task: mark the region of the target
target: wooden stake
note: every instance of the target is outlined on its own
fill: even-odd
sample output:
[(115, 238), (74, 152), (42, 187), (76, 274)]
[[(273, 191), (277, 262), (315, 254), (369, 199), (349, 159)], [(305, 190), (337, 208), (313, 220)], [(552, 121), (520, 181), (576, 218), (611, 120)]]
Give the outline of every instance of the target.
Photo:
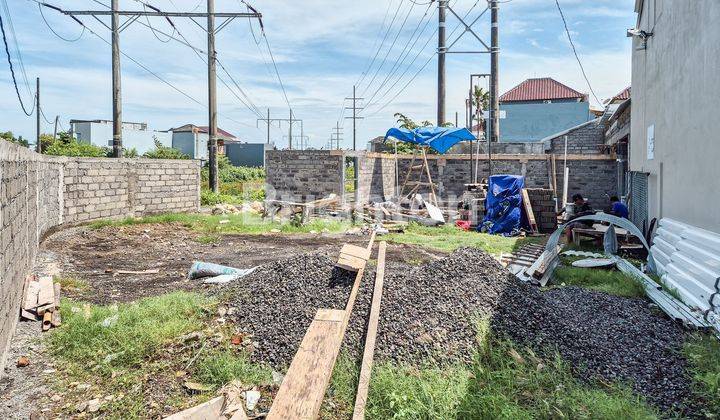
[(386, 241), (382, 241), (379, 245), (376, 276), (371, 307), (363, 356), (358, 387), (353, 415), (353, 419), (358, 420), (365, 418), (365, 410), (369, 387), (374, 355), (383, 286), (384, 276), (386, 245)]

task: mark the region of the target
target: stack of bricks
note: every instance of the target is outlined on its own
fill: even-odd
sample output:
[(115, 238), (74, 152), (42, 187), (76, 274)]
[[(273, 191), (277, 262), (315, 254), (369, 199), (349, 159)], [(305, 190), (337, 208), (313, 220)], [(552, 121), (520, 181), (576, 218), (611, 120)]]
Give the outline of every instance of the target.
[(550, 233), (557, 229), (557, 219), (555, 209), (555, 204), (553, 198), (553, 191), (549, 189), (533, 188), (535, 189), (526, 189), (531, 205), (538, 228), (541, 233)]

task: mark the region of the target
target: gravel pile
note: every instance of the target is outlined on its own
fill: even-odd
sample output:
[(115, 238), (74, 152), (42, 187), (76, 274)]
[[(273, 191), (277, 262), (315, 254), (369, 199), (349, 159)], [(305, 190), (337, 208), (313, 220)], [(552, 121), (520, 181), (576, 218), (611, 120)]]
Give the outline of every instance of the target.
[(318, 308), (330, 308), (343, 309), (346, 303), (356, 274), (334, 267), (334, 262), (328, 255), (316, 253), (298, 255), (290, 258), (263, 265), (237, 283), (230, 287), (230, 304), (234, 309), (233, 318), (244, 332), (252, 334), (255, 347), (253, 359), (266, 362), (279, 369), (289, 366), (300, 343)]
[[(487, 254), (477, 249), (463, 248), (440, 260), (414, 267), (387, 261), (375, 359), (417, 364), (429, 362), (446, 363), (472, 360), (476, 337), (475, 321), (482, 315), (490, 316), (493, 330), (548, 356), (556, 351), (575, 368), (580, 379), (628, 382), (651, 403), (664, 410), (674, 407), (684, 410), (685, 401), (691, 401), (691, 382), (686, 373), (686, 362), (678, 352), (685, 336), (682, 328), (656, 312), (646, 300), (623, 298), (573, 287), (544, 291), (519, 281)], [(253, 357), (279, 368), (289, 365), (317, 308), (342, 308), (346, 302), (355, 275), (333, 267), (335, 261), (328, 255), (312, 254), (298, 256), (263, 266), (232, 288), (239, 326), (252, 334), (258, 345)], [(355, 356), (361, 354), (371, 298), (374, 271), (368, 266), (343, 347)]]

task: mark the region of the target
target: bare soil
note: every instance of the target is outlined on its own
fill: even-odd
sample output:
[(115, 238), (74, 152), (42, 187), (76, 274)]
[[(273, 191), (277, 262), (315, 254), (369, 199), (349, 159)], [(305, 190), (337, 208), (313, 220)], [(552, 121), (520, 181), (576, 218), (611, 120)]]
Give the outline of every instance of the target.
[[(72, 228), (53, 235), (42, 244), (41, 252), (51, 252), (58, 256), (62, 276), (79, 278), (89, 283), (90, 290), (77, 297), (90, 302), (102, 304), (131, 301), (144, 297), (159, 295), (170, 290), (195, 290), (208, 288), (200, 282), (187, 279), (187, 272), (193, 261), (206, 261), (241, 268), (248, 268), (294, 255), (317, 251), (337, 252), (343, 243), (366, 244), (369, 237), (340, 234), (271, 234), (251, 235), (233, 234), (220, 236), (218, 241), (210, 244), (200, 242), (204, 234), (178, 224), (155, 224), (147, 225), (111, 226), (98, 229), (87, 227)], [(397, 244), (388, 246), (388, 251), (393, 260), (415, 265), (431, 261), (442, 256), (442, 252), (428, 251), (417, 246)], [(158, 269), (158, 274), (119, 274), (118, 271), (141, 271)]]

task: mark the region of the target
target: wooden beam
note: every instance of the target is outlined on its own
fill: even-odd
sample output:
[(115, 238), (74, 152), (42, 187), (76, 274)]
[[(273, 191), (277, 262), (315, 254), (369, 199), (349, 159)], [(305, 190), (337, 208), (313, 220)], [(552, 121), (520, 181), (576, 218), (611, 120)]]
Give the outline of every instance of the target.
[[(552, 154), (543, 153), (539, 154), (493, 154), (493, 160), (514, 160), (518, 161), (523, 160), (531, 161), (544, 160), (553, 155), (562, 157), (566, 156), (562, 153), (558, 154)], [(617, 158), (616, 154), (567, 154), (567, 161), (576, 160), (585, 161), (590, 160), (611, 161), (615, 161)], [(431, 160), (471, 160), (470, 154), (449, 154), (443, 155), (429, 154), (426, 159)], [(375, 152), (370, 152), (365, 155), (369, 158), (395, 159), (395, 155)], [(413, 155), (407, 154), (398, 154), (397, 159), (411, 159)]]
[(353, 419), (358, 420), (365, 418), (365, 410), (369, 387), (374, 355), (383, 287), (385, 262), (386, 242), (382, 241), (379, 245), (376, 276), (370, 313), (368, 324), (363, 356), (353, 415)]
[[(345, 310), (325, 309), (319, 309), (306, 333), (275, 398), (267, 418), (268, 420), (289, 419), (316, 419), (318, 415), (344, 337), (364, 273), (365, 266), (357, 271), (355, 279)], [(373, 230), (366, 251), (370, 252), (374, 243), (376, 234)]]
[(289, 419), (316, 419), (318, 415), (336, 360), (344, 334), (343, 330), (345, 314), (344, 310), (319, 309), (315, 317), (306, 333), (282, 383), (267, 417), (268, 420)]

